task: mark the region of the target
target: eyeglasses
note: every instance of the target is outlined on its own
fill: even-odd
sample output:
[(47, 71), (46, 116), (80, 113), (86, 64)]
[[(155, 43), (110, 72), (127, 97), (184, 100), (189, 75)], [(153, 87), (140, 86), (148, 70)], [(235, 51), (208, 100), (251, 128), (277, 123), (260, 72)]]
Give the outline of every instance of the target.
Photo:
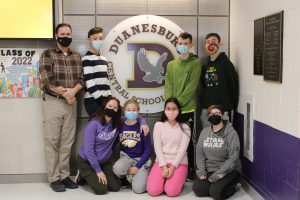
[(215, 113), (211, 113), (207, 116), (220, 115), (221, 116), (222, 115), (221, 112), (213, 112)]

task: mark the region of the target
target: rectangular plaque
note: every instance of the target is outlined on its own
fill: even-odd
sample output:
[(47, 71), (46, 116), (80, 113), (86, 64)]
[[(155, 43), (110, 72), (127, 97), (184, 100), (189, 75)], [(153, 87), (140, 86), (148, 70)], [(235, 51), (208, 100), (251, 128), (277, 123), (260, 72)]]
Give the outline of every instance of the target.
[(256, 19), (254, 22), (254, 60), (253, 73), (256, 75), (262, 75), (263, 73), (263, 67), (264, 49), (264, 18), (259, 18), (261, 19)]
[(264, 74), (264, 80), (267, 80), (274, 81), (282, 83), (282, 57), (283, 35), (283, 11), (280, 12), (266, 17), (265, 16), (264, 37), (264, 62), (263, 66), (264, 66), (263, 70)]

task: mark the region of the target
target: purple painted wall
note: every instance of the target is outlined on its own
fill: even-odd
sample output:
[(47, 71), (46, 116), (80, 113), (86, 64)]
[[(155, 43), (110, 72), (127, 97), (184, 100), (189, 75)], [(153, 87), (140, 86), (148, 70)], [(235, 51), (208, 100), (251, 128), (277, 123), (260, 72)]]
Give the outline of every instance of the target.
[[(300, 200), (300, 139), (271, 127), (258, 121), (254, 121), (253, 127), (254, 137), (254, 162), (250, 162), (247, 158), (241, 156), (243, 167), (243, 173), (244, 177), (265, 199), (274, 200)], [(241, 113), (236, 113), (234, 122), (234, 126), (239, 134), (241, 142), (243, 141), (244, 117)]]

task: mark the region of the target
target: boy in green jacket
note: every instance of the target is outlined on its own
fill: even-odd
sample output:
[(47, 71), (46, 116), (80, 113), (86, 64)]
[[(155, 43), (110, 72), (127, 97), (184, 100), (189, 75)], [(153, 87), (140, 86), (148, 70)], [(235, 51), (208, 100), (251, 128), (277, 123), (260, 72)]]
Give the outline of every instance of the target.
[(182, 107), (182, 111), (183, 117), (188, 124), (191, 130), (192, 135), (192, 139), (189, 143), (188, 152), (188, 164), (189, 169), (188, 180), (193, 180), (195, 176), (194, 151), (194, 145), (196, 142), (193, 138), (196, 138), (193, 135), (194, 117), (194, 113), (196, 109), (197, 99), (197, 91), (202, 67), (201, 62), (198, 58), (198, 56), (190, 52), (193, 46), (192, 41), (192, 35), (186, 32), (184, 32), (179, 35), (177, 45), (177, 49), (180, 54), (180, 57), (169, 62), (167, 66), (165, 81), (165, 99), (168, 99), (170, 97), (174, 97), (178, 99)]

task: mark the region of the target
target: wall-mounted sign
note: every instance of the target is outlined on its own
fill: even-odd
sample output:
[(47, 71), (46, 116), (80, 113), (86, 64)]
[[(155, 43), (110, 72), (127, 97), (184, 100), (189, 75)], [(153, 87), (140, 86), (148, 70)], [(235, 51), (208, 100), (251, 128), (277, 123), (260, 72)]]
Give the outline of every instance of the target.
[(264, 18), (259, 18), (261, 19), (256, 19), (254, 22), (254, 60), (253, 73), (256, 75), (263, 75), (263, 68), (264, 44)]
[(116, 25), (106, 36), (102, 52), (108, 61), (108, 73), (112, 89), (113, 95), (119, 98), (122, 104), (127, 100), (131, 98), (137, 100), (141, 108), (141, 113), (155, 113), (163, 110), (164, 98), (163, 100), (164, 90), (164, 82), (167, 63), (172, 60), (177, 56), (176, 45), (177, 37), (183, 31), (180, 27), (166, 18), (150, 15), (142, 15), (129, 18)]
[(40, 82), (38, 74), (39, 70), (39, 58), (42, 50), (32, 49), (26, 49), (20, 48), (16, 49), (8, 48), (0, 48), (0, 97), (40, 97), (41, 90), (40, 89)]
[(282, 58), (283, 36), (283, 11), (280, 12), (266, 17), (265, 16), (264, 25), (264, 68), (263, 72), (264, 76), (264, 80), (276, 81), (281, 83), (282, 81)]

